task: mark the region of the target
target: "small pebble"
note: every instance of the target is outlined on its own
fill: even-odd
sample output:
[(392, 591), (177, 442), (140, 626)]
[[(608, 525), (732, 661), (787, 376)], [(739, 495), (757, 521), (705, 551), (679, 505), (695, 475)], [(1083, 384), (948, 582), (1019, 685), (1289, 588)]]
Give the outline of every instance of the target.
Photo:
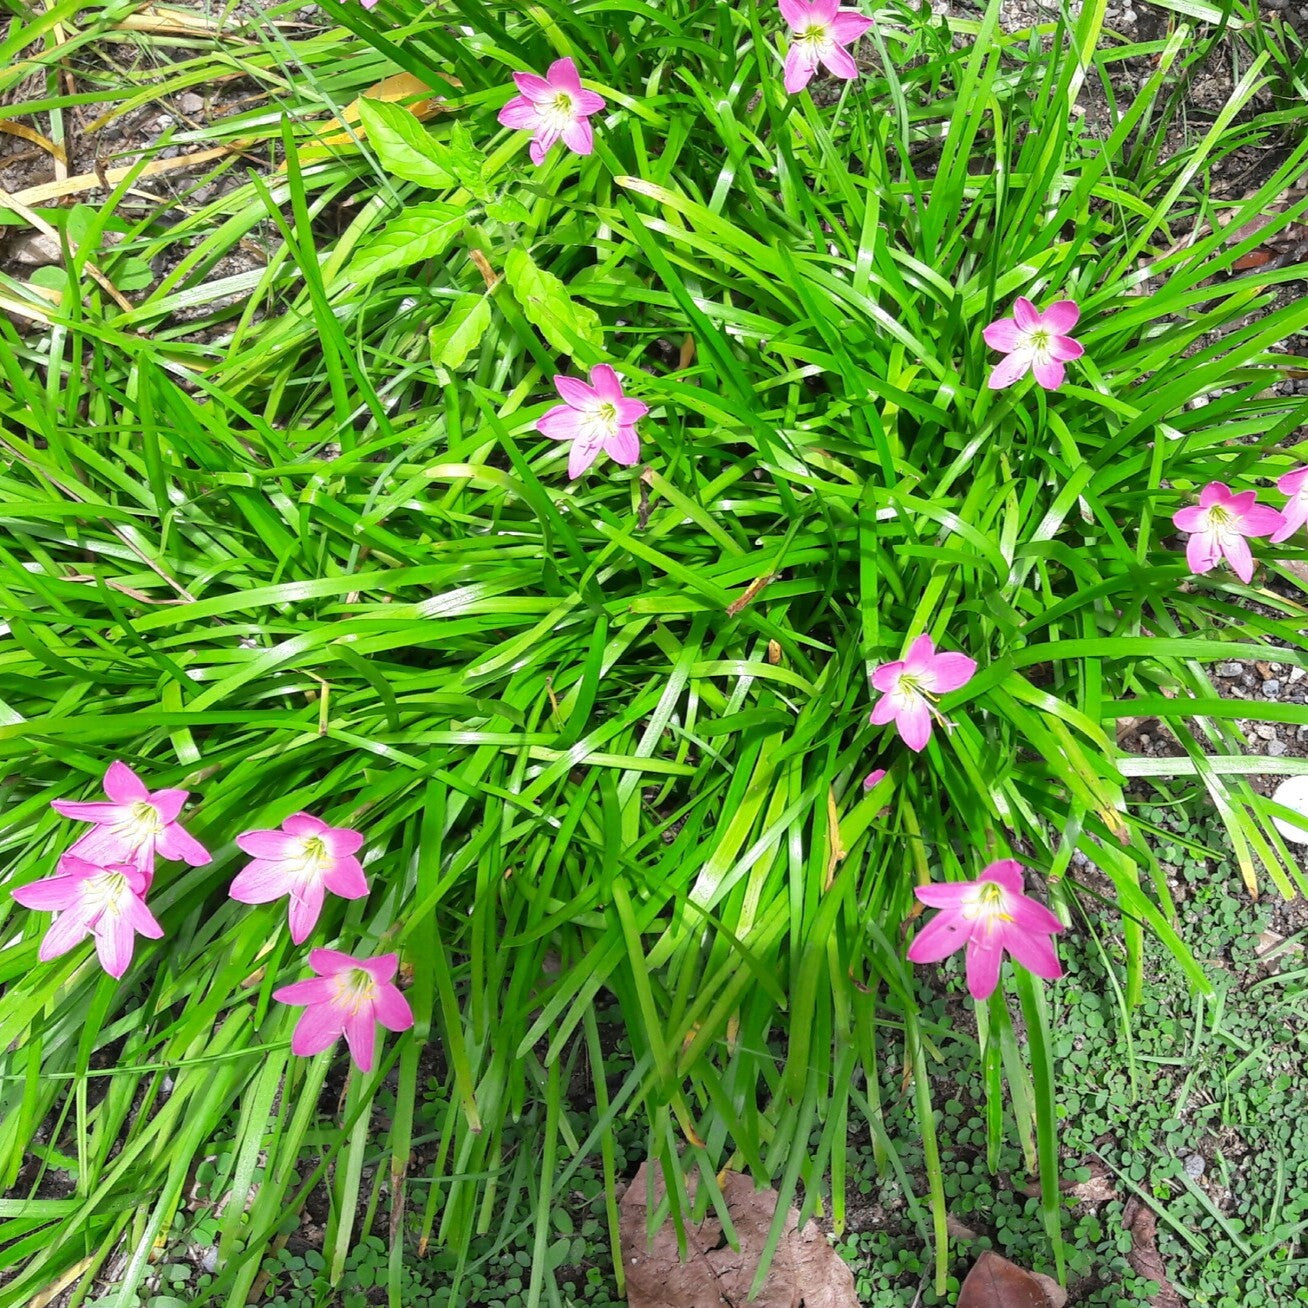
[(177, 107), (184, 115), (193, 116), (200, 114), (204, 109), (204, 101), (201, 96), (193, 92), (186, 92), (178, 98)]
[(1227, 678), (1232, 678), (1240, 676), (1243, 670), (1243, 665), (1237, 662), (1227, 662), (1220, 665), (1217, 670), (1219, 676)]
[(1281, 682), (1276, 679), (1269, 679), (1263, 682), (1263, 694), (1269, 698), (1277, 696), (1280, 692), (1281, 688)]
[(1206, 1165), (1204, 1158), (1196, 1153), (1184, 1158), (1183, 1166), (1186, 1173), (1191, 1179), (1196, 1179), (1203, 1175)]
[(1254, 732), (1259, 738), (1269, 741), (1275, 739), (1277, 734), (1275, 726), (1272, 724), (1259, 722), (1254, 724), (1253, 728)]
[(1291, 684), (1296, 683), (1302, 679), (1306, 674), (1306, 670), (1302, 667), (1292, 667), (1289, 673), (1289, 680)]
[(1287, 752), (1287, 746), (1281, 739), (1273, 739), (1268, 743), (1267, 750), (1267, 755), (1275, 757), (1284, 756)]

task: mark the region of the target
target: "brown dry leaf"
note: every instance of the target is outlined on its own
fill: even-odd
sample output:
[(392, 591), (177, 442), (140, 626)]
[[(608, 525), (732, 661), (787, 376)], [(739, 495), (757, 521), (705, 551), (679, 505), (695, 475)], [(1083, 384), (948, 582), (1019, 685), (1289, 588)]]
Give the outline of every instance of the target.
[(21, 138), (49, 153), (59, 162), (66, 163), (67, 157), (63, 146), (56, 143), (32, 128), (20, 123), (8, 121), (0, 121), (0, 131)]
[(1040, 1282), (1030, 1273), (991, 1251), (986, 1251), (981, 1255), (964, 1282), (958, 1297), (957, 1308), (1052, 1308), (1050, 1301)]
[(1106, 1165), (1097, 1158), (1092, 1158), (1086, 1165), (1092, 1173), (1088, 1181), (1075, 1183), (1065, 1187), (1063, 1192), (1085, 1202), (1094, 1203), (1103, 1202), (1117, 1198), (1118, 1194)]
[[(661, 1225), (651, 1244), (647, 1238), (647, 1164), (643, 1164), (622, 1198), (620, 1213), (621, 1242), (630, 1308), (747, 1308), (845, 1308), (859, 1308), (852, 1274), (812, 1220), (799, 1230), (795, 1210), (791, 1209), (762, 1290), (752, 1301), (748, 1295), (775, 1210), (778, 1195), (772, 1189), (756, 1189), (749, 1177), (730, 1171), (721, 1174), (722, 1191), (742, 1248), (731, 1249), (712, 1210), (698, 1226), (686, 1226), (687, 1261), (679, 1259), (676, 1231), (670, 1218)], [(665, 1193), (660, 1171), (654, 1173), (653, 1201), (658, 1203)]]
[(950, 1238), (964, 1242), (975, 1241), (978, 1237), (978, 1233), (965, 1225), (951, 1213), (946, 1213), (946, 1230)]
[(360, 117), (359, 102), (363, 99), (397, 102), (408, 100), (415, 96), (427, 97), (405, 105), (418, 121), (425, 121), (447, 108), (440, 98), (431, 98), (431, 88), (411, 73), (402, 72), (389, 76), (372, 86), (348, 105), (342, 112), (341, 118), (334, 118), (320, 128), (315, 140), (300, 147), (301, 156), (314, 155), (337, 146), (352, 144), (354, 137), (348, 132), (337, 130), (348, 124), (355, 126), (356, 136), (367, 135), (358, 125)]
[(1064, 1308), (1068, 1300), (1068, 1293), (1055, 1279), (1041, 1273), (1031, 1273), (1032, 1277), (1043, 1289), (1049, 1302), (1049, 1308)]
[(1156, 1245), (1157, 1217), (1150, 1208), (1133, 1198), (1127, 1205), (1123, 1215), (1124, 1228), (1132, 1236), (1132, 1250), (1127, 1255), (1128, 1262), (1137, 1275), (1157, 1283), (1159, 1288), (1149, 1301), (1153, 1308), (1183, 1308), (1182, 1300), (1167, 1278), (1164, 1265)]

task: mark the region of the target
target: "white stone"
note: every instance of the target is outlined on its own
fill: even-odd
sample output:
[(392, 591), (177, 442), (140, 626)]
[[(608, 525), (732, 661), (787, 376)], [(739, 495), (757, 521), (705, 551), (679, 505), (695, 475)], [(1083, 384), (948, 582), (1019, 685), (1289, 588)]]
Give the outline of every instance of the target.
[[(1275, 802), (1308, 818), (1308, 775), (1296, 775), (1285, 778), (1277, 788), (1272, 797)], [(1272, 820), (1277, 829), (1286, 840), (1296, 843), (1308, 845), (1308, 825), (1302, 826), (1294, 825), (1274, 815)]]

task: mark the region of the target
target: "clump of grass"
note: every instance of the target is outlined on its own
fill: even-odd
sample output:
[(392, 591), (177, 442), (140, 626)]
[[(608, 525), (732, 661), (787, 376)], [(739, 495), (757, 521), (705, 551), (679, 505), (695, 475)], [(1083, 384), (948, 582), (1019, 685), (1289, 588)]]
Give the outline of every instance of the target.
[[(281, 149), (280, 165), (177, 222), (135, 225), (113, 257), (184, 256), (126, 312), (85, 272), (127, 182), (79, 239), (62, 296), (35, 340), (0, 319), (6, 539), (1, 548), (8, 883), (49, 874), (69, 837), (48, 801), (82, 794), (114, 756), (197, 799), (191, 826), (216, 854), (212, 865), (160, 874), (150, 900), (168, 934), (116, 985), (77, 954), (37, 967), (35, 926), (4, 902), (1, 1155), (0, 1262), (19, 1298), (62, 1282), (82, 1301), (113, 1255), (123, 1303), (142, 1285), (207, 1156), (224, 1203), (206, 1301), (244, 1303), (291, 1213), (324, 1185), (323, 1275), (331, 1286), (388, 1209), (385, 1290), (399, 1304), (409, 1249), (444, 1249), (457, 1297), (479, 1240), (532, 1234), (525, 1301), (554, 1297), (552, 1201), (597, 1156), (614, 1240), (618, 1126), (634, 1121), (684, 1210), (683, 1169), (698, 1168), (702, 1211), (728, 1162), (845, 1224), (846, 1132), (865, 1119), (880, 1168), (903, 1167), (883, 1126), (878, 1047), (902, 1036), (922, 1155), (922, 1237), (941, 1291), (948, 1273), (944, 1179), (927, 1075), (931, 1046), (900, 940), (915, 880), (970, 878), (988, 858), (1017, 852), (1067, 916), (1121, 914), (1124, 1000), (1142, 999), (1144, 933), (1154, 934), (1199, 991), (1209, 984), (1172, 925), (1167, 879), (1123, 790), (1130, 776), (1196, 774), (1224, 819), (1244, 879), (1292, 893), (1303, 881), (1251, 786), (1232, 719), (1274, 709), (1217, 697), (1206, 669), (1277, 643), (1279, 662), (1308, 661), (1296, 541), (1264, 553), (1252, 588), (1221, 572), (1192, 582), (1169, 517), (1210, 480), (1259, 488), (1293, 465), (1304, 404), (1277, 389), (1296, 361), (1278, 349), (1308, 322), (1290, 267), (1231, 275), (1242, 255), (1300, 220), (1308, 200), (1274, 210), (1308, 156), (1293, 139), (1252, 194), (1219, 204), (1203, 187), (1204, 169), (1238, 141), (1284, 139), (1303, 110), (1245, 113), (1271, 70), (1260, 52), (1207, 132), (1163, 159), (1159, 106), (1215, 40), (1181, 24), (1156, 48), (1147, 80), (1094, 130), (1072, 112), (1100, 48), (1102, 5), (1035, 43), (1001, 34), (996, 6), (952, 31), (908, 8), (870, 36), (871, 67), (836, 97), (782, 94), (772, 6), (458, 6), (459, 26), (385, 3), (371, 14), (330, 4), (338, 64), (311, 58), (281, 120), (248, 124)], [(360, 953), (399, 950), (417, 1023), (367, 1075), (329, 1083), (329, 1059), (293, 1060), (275, 987), (305, 974), (280, 912), (230, 902), (236, 834), (303, 809), (367, 833), (368, 900), (328, 904), (320, 939)], [(1055, 1112), (1064, 1089), (1042, 990), (1019, 971), (1007, 981), (1029, 1043), (1024, 1059), (1004, 1003), (981, 1009), (989, 1160), (1009, 1142), (1038, 1176), (1050, 1257), (1063, 1267)], [(612, 361), (647, 405), (642, 466), (567, 483), (558, 446), (535, 432), (557, 374)], [(920, 757), (868, 723), (867, 672), (928, 629), (981, 665)], [(523, 141), (494, 124), (514, 70), (539, 69), (568, 52), (609, 103), (593, 156), (526, 164)], [(982, 329), (1020, 294), (1080, 301), (1085, 354), (1061, 391), (990, 391)], [(408, 143), (431, 167), (415, 182), (345, 106), (385, 74), (435, 104)], [(424, 1049), (435, 1049), (444, 1111), (434, 1158), (411, 1169)], [(1123, 758), (1114, 723), (1145, 713), (1163, 718), (1185, 751), (1179, 760)], [(280, 234), (267, 265), (210, 285), (210, 270), (258, 223)], [(614, 1003), (632, 1061), (608, 1079), (599, 997)], [(574, 1094), (598, 1106), (584, 1137), (568, 1111)], [(889, 776), (871, 796), (860, 785), (874, 764)]]

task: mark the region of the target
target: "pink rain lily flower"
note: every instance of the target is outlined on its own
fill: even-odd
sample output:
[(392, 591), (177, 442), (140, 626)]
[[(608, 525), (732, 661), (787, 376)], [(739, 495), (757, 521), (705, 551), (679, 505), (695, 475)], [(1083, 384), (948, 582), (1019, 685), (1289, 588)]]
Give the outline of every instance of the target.
[(873, 25), (873, 21), (851, 9), (841, 9), (837, 0), (780, 0), (780, 12), (793, 34), (784, 62), (784, 88), (790, 94), (800, 92), (812, 78), (820, 63), (836, 78), (851, 80), (858, 76), (858, 66), (845, 48), (857, 40)]
[(1056, 301), (1042, 314), (1030, 300), (1019, 296), (1014, 305), (1014, 317), (997, 320), (983, 330), (984, 339), (991, 347), (1007, 354), (992, 371), (988, 384), (991, 389), (1003, 388), (1015, 383), (1031, 369), (1039, 385), (1049, 390), (1057, 389), (1064, 381), (1066, 362), (1080, 357), (1084, 351), (1083, 346), (1066, 334), (1072, 330), (1079, 318), (1079, 307), (1071, 300)]
[(531, 73), (513, 73), (513, 80), (521, 94), (508, 101), (498, 115), (498, 122), (511, 129), (532, 131), (533, 138), (529, 151), (533, 164), (540, 165), (555, 142), (561, 139), (566, 147), (579, 155), (590, 155), (593, 150), (593, 130), (587, 118), (605, 108), (606, 102), (597, 94), (583, 88), (573, 59), (564, 57), (553, 62), (544, 77)]
[(1278, 510), (1256, 503), (1256, 491), (1246, 491), (1234, 495), (1224, 483), (1211, 482), (1201, 490), (1199, 505), (1182, 508), (1173, 515), (1173, 524), (1180, 531), (1190, 533), (1186, 551), (1188, 565), (1194, 574), (1206, 574), (1224, 557), (1241, 581), (1248, 583), (1253, 575), (1254, 562), (1246, 537), (1267, 536), (1277, 532), (1287, 520)]
[(409, 1029), (414, 1021), (411, 1008), (393, 981), (397, 971), (398, 955), (391, 953), (367, 960), (329, 949), (313, 949), (309, 955), (309, 966), (317, 976), (277, 989), (272, 998), (289, 1005), (307, 1005), (292, 1035), (291, 1050), (297, 1056), (312, 1056), (330, 1047), (343, 1032), (352, 1058), (362, 1072), (373, 1070), (377, 1022), (394, 1033)]
[(869, 717), (872, 724), (883, 725), (893, 720), (901, 737), (911, 750), (922, 751), (932, 735), (932, 717), (937, 718), (947, 729), (950, 725), (932, 703), (937, 696), (961, 688), (973, 677), (977, 667), (976, 662), (963, 654), (950, 652), (938, 653), (930, 636), (924, 634), (913, 641), (904, 660), (882, 664), (873, 671), (871, 679), (874, 688), (883, 693)]
[(174, 788), (151, 793), (130, 767), (118, 760), (109, 765), (103, 784), (109, 802), (52, 801), (52, 807), (63, 816), (96, 824), (93, 829), (78, 838), (61, 861), (60, 868), (72, 856), (103, 867), (118, 863), (130, 864), (144, 873), (146, 891), (152, 881), (155, 854), (199, 867), (212, 861), (209, 852), (183, 828), (177, 818), (190, 792)]
[(551, 439), (573, 441), (568, 466), (569, 477), (575, 479), (588, 469), (602, 450), (624, 467), (635, 464), (639, 457), (639, 440), (633, 424), (648, 413), (648, 405), (625, 396), (620, 382), (612, 367), (601, 363), (590, 370), (590, 385), (575, 378), (559, 375), (554, 378), (554, 383), (564, 403), (548, 410), (536, 423), (537, 430)]
[(1063, 974), (1051, 936), (1065, 930), (1055, 915), (1023, 892), (1022, 865), (1013, 859), (990, 863), (977, 881), (919, 886), (914, 889), (918, 900), (942, 911), (915, 936), (906, 956), (915, 963), (938, 962), (965, 945), (967, 989), (976, 1000), (986, 1000), (996, 989), (1004, 951), (1037, 976), (1052, 980)]
[(364, 835), (352, 829), (335, 828), (303, 811), (286, 818), (280, 830), (251, 830), (236, 836), (236, 846), (255, 857), (235, 878), (229, 890), (231, 898), (247, 904), (267, 903), (286, 895), (290, 897), (288, 913), (292, 942), (300, 944), (307, 938), (318, 920), (327, 890), (344, 899), (359, 899), (369, 894), (361, 863), (354, 856), (364, 843)]
[(91, 935), (103, 970), (116, 979), (121, 978), (132, 960), (136, 933), (155, 940), (163, 936), (163, 930), (143, 901), (149, 878), (139, 867), (126, 863), (111, 863), (102, 867), (70, 853), (63, 856), (56, 875), (12, 890), (13, 899), (26, 907), (57, 914), (41, 943), (37, 954), (41, 961), (49, 961), (66, 953)]
[(1270, 538), (1271, 543), (1279, 543), (1287, 539), (1308, 522), (1308, 465), (1285, 474), (1277, 481), (1277, 489), (1291, 498), (1282, 509), (1284, 522)]

